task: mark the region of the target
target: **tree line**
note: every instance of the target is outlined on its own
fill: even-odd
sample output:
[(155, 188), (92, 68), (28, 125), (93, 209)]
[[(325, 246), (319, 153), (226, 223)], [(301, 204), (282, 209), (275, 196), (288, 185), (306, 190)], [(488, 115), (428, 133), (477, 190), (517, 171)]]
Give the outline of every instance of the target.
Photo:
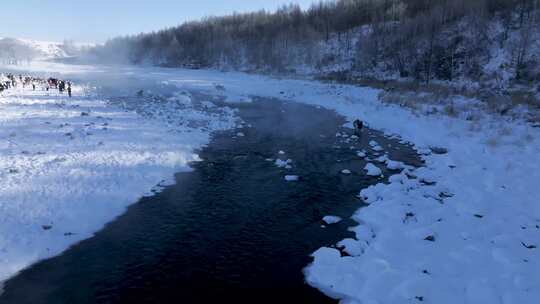
[(303, 10), (297, 5), (286, 5), (273, 12), (262, 11), (218, 17), (210, 17), (155, 32), (116, 38), (91, 51), (99, 58), (114, 60), (125, 59), (134, 64), (148, 64), (172, 67), (222, 67), (263, 71), (294, 72), (295, 67), (304, 66), (320, 69), (326, 66), (339, 63), (340, 57), (326, 50), (330, 45), (351, 55), (353, 63), (345, 69), (352, 74), (375, 74), (382, 72), (429, 82), (434, 79), (451, 80), (464, 77), (476, 79), (482, 77), (482, 65), (490, 55), (490, 49), (493, 45), (493, 19), (500, 25), (500, 34), (496, 38), (500, 48), (507, 48), (512, 54), (512, 63), (515, 79), (529, 79), (537, 77), (535, 69), (538, 65), (538, 49), (531, 49), (539, 33), (540, 17), (540, 0), (339, 0), (315, 2), (309, 9)]

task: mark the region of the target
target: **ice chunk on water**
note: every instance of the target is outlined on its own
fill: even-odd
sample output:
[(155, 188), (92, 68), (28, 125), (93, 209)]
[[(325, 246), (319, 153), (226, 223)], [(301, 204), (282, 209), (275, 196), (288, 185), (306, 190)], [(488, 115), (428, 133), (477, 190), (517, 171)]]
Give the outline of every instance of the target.
[(370, 176), (381, 176), (382, 174), (382, 173), (381, 169), (380, 169), (371, 163), (368, 163), (365, 167), (364, 169), (367, 171), (367, 175)]
[(286, 175), (285, 178), (285, 180), (290, 182), (294, 181), (298, 181), (299, 180), (299, 176), (295, 175)]
[(276, 166), (280, 168), (284, 168), (289, 169), (293, 167), (291, 165), (293, 161), (290, 159), (284, 160), (280, 159), (276, 159), (275, 164)]
[(390, 160), (389, 159), (386, 163), (389, 170), (399, 170), (404, 168), (405, 166), (402, 162)]
[(342, 218), (338, 216), (333, 216), (329, 215), (331, 216), (325, 216), (322, 221), (329, 225), (338, 223), (342, 221)]
[(372, 140), (369, 143), (369, 144), (375, 152), (376, 151), (383, 151), (383, 149), (376, 141)]

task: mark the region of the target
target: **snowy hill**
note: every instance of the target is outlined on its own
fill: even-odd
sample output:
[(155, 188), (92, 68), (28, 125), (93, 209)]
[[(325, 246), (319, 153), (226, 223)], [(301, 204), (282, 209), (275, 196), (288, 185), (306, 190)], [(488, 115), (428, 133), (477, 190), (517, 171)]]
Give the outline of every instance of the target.
[(18, 41), (34, 50), (40, 54), (44, 58), (61, 58), (69, 56), (65, 49), (65, 45), (61, 43), (54, 42), (40, 41), (29, 40), (19, 39), (15, 39)]
[(43, 60), (57, 59), (75, 56), (85, 47), (90, 46), (83, 44), (77, 44), (70, 42), (65, 42), (61, 43), (57, 42), (40, 41), (14, 38), (0, 38), (0, 61), (9, 64), (16, 64), (22, 61)]

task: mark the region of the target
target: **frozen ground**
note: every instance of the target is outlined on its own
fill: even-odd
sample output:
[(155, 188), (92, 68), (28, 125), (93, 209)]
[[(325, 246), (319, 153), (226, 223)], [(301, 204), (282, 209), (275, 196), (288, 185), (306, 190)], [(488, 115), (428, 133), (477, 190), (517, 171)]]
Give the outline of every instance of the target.
[[(391, 183), (357, 190), (369, 206), (359, 210), (354, 216), (359, 225), (352, 228), (357, 238), (344, 240), (334, 248), (322, 248), (314, 253), (314, 263), (305, 269), (306, 281), (325, 293), (346, 303), (536, 303), (540, 297), (540, 212), (538, 182), (540, 178), (540, 130), (520, 121), (505, 121), (499, 117), (484, 115), (474, 121), (437, 114), (422, 116), (397, 106), (380, 104), (377, 97), (379, 92), (373, 89), (232, 73), (125, 67), (83, 67), (54, 65), (49, 63), (25, 67), (36, 72), (67, 71), (74, 77), (98, 79), (115, 74), (120, 78), (129, 76), (176, 86), (181, 90), (198, 90), (207, 94), (224, 96), (230, 101), (250, 101), (254, 95), (292, 100), (333, 109), (350, 119), (359, 118), (390, 136), (398, 136), (404, 141), (413, 143), (426, 162), (425, 167), (415, 170), (405, 168), (403, 172), (390, 178)], [(20, 247), (8, 257), (14, 258), (6, 266), (14, 272), (35, 259), (60, 251), (67, 242), (62, 236), (50, 239), (56, 229), (42, 230), (48, 216), (40, 216), (51, 212), (46, 200), (17, 192), (9, 199), (21, 202), (2, 212), (2, 230), (2, 238)], [(188, 151), (186, 155), (171, 155), (189, 160), (192, 142), (205, 142), (197, 136), (189, 135), (180, 139), (159, 138), (168, 145), (152, 145), (163, 151)], [(80, 195), (81, 201), (73, 202), (73, 206), (84, 206), (72, 212), (72, 206), (54, 209), (68, 219), (70, 214), (95, 213), (93, 208), (83, 208), (91, 202), (87, 195)], [(94, 185), (91, 178), (69, 182), (80, 183), (79, 191), (95, 195), (95, 191), (87, 190)], [(138, 195), (114, 192), (113, 196), (103, 196), (103, 203), (118, 194), (126, 205), (135, 200)], [(51, 253), (44, 250), (34, 253), (39, 246), (25, 248), (28, 239), (52, 246)], [(21, 235), (32, 236), (15, 239), (9, 235), (19, 223), (24, 223)], [(10, 157), (8, 168), (15, 158), (9, 154), (16, 150), (3, 147), (2, 157)], [(20, 188), (30, 191), (41, 186), (37, 181)], [(139, 176), (140, 169), (127, 166), (124, 171)], [(124, 186), (114, 189), (130, 189), (131, 175)], [(171, 149), (172, 144), (189, 145), (183, 149)], [(388, 166), (399, 166), (389, 160), (384, 160)], [(442, 150), (434, 147), (445, 148), (449, 153), (436, 154)], [(22, 160), (26, 157), (19, 151), (16, 158)], [(50, 179), (50, 174), (41, 174), (39, 178)], [(35, 190), (34, 194), (49, 193), (43, 190)], [(8, 223), (15, 215), (19, 222)], [(176, 169), (171, 165), (168, 170), (169, 175)], [(74, 173), (81, 169), (73, 164)], [(54, 178), (41, 184), (54, 183)], [(74, 227), (81, 225), (73, 218)], [(33, 254), (25, 259), (18, 257)], [(152, 181), (143, 185), (151, 187)], [(86, 170), (93, 170), (93, 163)]]

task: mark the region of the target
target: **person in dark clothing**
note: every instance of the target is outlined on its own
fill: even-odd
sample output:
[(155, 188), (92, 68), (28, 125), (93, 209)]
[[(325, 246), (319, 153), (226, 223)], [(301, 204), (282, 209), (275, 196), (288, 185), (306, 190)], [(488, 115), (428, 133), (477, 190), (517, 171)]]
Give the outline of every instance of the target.
[(362, 121), (358, 119), (357, 119), (353, 122), (354, 130), (355, 128), (355, 133), (360, 134), (360, 133), (362, 130), (364, 125)]
[(49, 78), (48, 81), (49, 87), (55, 87), (53, 88), (58, 89), (58, 79), (53, 78)]
[(68, 85), (67, 89), (68, 95), (71, 99), (72, 96), (72, 92), (71, 83), (69, 82), (66, 84)]

